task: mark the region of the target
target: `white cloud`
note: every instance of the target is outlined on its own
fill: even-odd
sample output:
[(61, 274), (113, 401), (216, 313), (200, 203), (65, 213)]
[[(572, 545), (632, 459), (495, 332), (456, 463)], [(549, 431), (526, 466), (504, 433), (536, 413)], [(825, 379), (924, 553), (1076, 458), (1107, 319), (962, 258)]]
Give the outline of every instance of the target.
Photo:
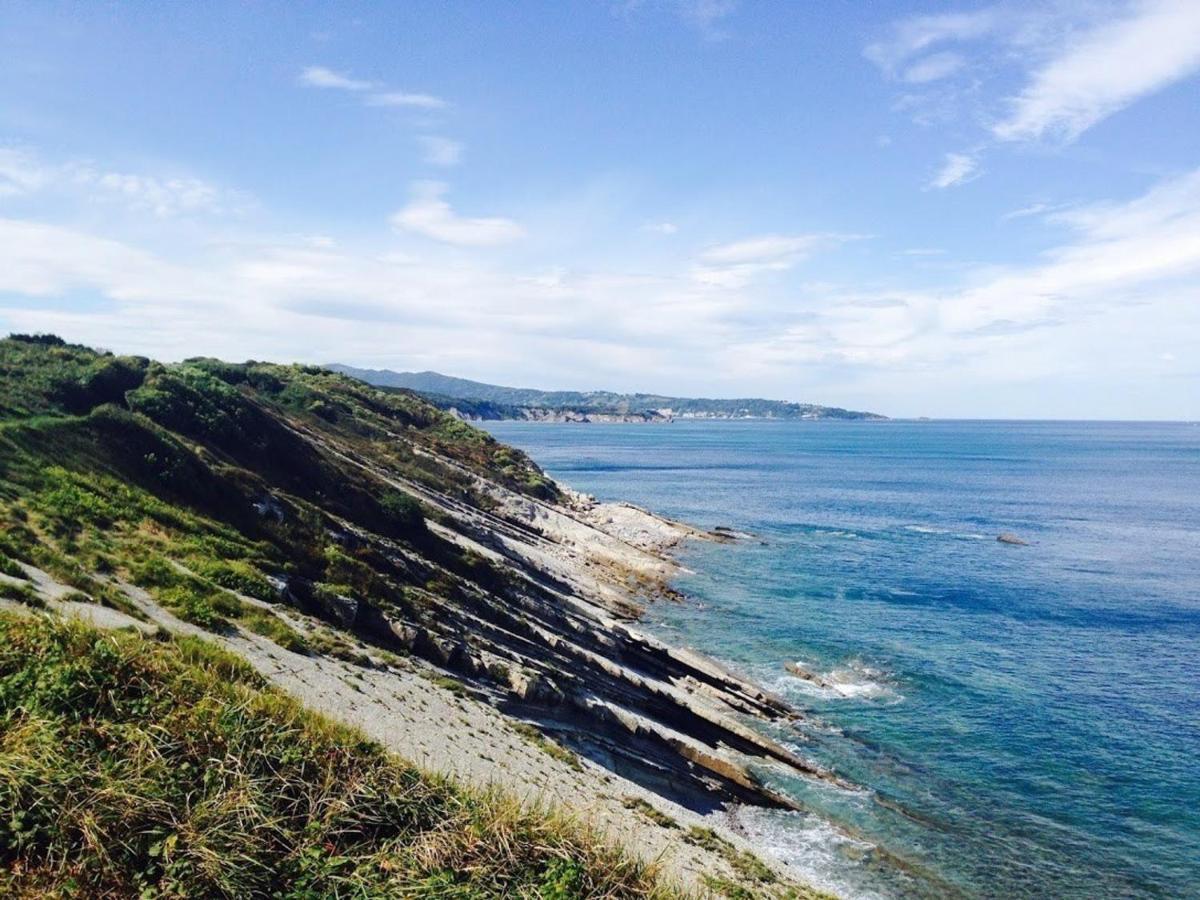
[(299, 80), (302, 85), (319, 88), (341, 90), (362, 94), (364, 104), (368, 106), (385, 107), (408, 107), (426, 109), (442, 109), (449, 105), (444, 99), (429, 94), (393, 90), (378, 82), (357, 79), (321, 66), (309, 66), (302, 70)]
[(102, 170), (93, 163), (74, 160), (62, 163), (50, 162), (27, 150), (0, 147), (0, 196), (17, 196), (48, 192), (66, 194), (95, 203), (116, 203), (133, 211), (148, 211), (161, 218), (197, 214), (233, 213), (243, 211), (250, 203), (246, 196), (191, 176), (168, 176)]
[(650, 222), (642, 226), (643, 230), (649, 232), (666, 236), (674, 235), (679, 231), (679, 227), (674, 223), (667, 221), (661, 222)]
[[(739, 367), (743, 377), (763, 377), (786, 368), (851, 366), (863, 372), (863, 390), (887, 393), (901, 380), (918, 393), (956, 397), (957, 415), (979, 413), (984, 391), (1010, 406), (994, 408), (1023, 414), (1193, 416), (1200, 412), (1196, 398), (1167, 390), (1154, 366), (1137, 362), (1162, 345), (1163, 335), (1183, 336), (1193, 357), (1200, 353), (1200, 309), (1194, 299), (1200, 270), (1200, 170), (1161, 183), (1143, 196), (1124, 203), (1100, 205), (1063, 215), (1061, 223), (1074, 229), (1074, 237), (1030, 264), (999, 269), (976, 267), (959, 287), (941, 291), (899, 290), (864, 292), (849, 288), (819, 288), (796, 302), (815, 313), (757, 337), (748, 334), (730, 345), (724, 365)], [(1128, 395), (1138, 405), (1120, 408), (1106, 385)], [(1061, 395), (1059, 407), (1048, 406), (1050, 394)], [(1018, 385), (1031, 385), (1026, 395)]]
[(943, 14), (915, 17), (900, 21), (893, 28), (893, 32), (889, 39), (868, 45), (863, 54), (888, 74), (893, 74), (906, 60), (938, 44), (950, 41), (963, 41), (982, 37), (995, 29), (1001, 19), (995, 10), (985, 9), (976, 12)]
[(1000, 218), (1001, 221), (1008, 221), (1016, 219), (1040, 216), (1050, 211), (1054, 208), (1049, 204), (1042, 202), (1037, 202), (1010, 211), (1004, 214)]
[(1132, 16), (1097, 26), (1074, 40), (1035, 73), (1026, 88), (1011, 101), (1012, 113), (993, 127), (993, 133), (1002, 140), (1038, 139), (1049, 134), (1071, 140), (1103, 119), (1145, 95), (1185, 77), (1200, 68), (1200, 4), (1191, 0), (1154, 0), (1138, 3)]
[(53, 172), (48, 169), (38, 160), (28, 153), (17, 149), (0, 147), (0, 197), (21, 195), (34, 192), (42, 188), (53, 176)]
[(451, 167), (457, 165), (461, 160), (464, 146), (459, 142), (441, 136), (423, 136), (418, 139), (424, 151), (424, 161), (432, 165)]
[(1077, 231), (1077, 240), (1046, 253), (1044, 263), (1026, 268), (993, 274), (986, 282), (962, 292), (945, 310), (945, 322), (955, 330), (978, 328), (998, 320), (1036, 321), (1061, 311), (1080, 313), (1079, 304), (1118, 303), (1164, 281), (1200, 272), (1200, 169), (1184, 176), (1166, 180), (1142, 196), (1126, 203), (1098, 205), (1057, 215), (1055, 219)]
[(309, 66), (302, 70), (300, 77), (300, 83), (307, 86), (360, 92), (371, 90), (376, 87), (375, 83), (356, 79), (321, 66)]
[(957, 153), (949, 153), (945, 155), (942, 167), (926, 187), (937, 189), (943, 189), (963, 184), (978, 176), (979, 168), (977, 159), (972, 155)]
[(142, 175), (115, 172), (99, 173), (81, 171), (76, 175), (82, 184), (94, 186), (124, 200), (133, 207), (149, 210), (155, 215), (162, 217), (201, 212), (217, 212), (223, 209), (222, 193), (218, 188), (202, 180), (191, 178), (175, 178), (163, 179)]
[[(731, 389), (919, 414), (964, 414), (1199, 415), (1187, 389), (1170, 390), (1200, 353), (1200, 174), (1200, 170), (1164, 181), (1138, 198), (1059, 211), (1053, 218), (1066, 235), (1056, 247), (1020, 266), (945, 268), (933, 290), (898, 281), (871, 287), (758, 277), (797, 268), (810, 256), (851, 238), (835, 234), (764, 234), (673, 257), (677, 241), (654, 242), (662, 256), (638, 274), (571, 266), (559, 254), (537, 256), (537, 243), (516, 257), (442, 249), (413, 235), (434, 236), (454, 244), (485, 245), (513, 235), (511, 219), (466, 219), (448, 207), (443, 184), (418, 185), (395, 235), (329, 232), (247, 233), (246, 222), (161, 219), (146, 205), (135, 223), (107, 216), (101, 230), (80, 194), (78, 223), (0, 219), (0, 323), (16, 331), (55, 330), (68, 338), (166, 358), (210, 354), (228, 357), (327, 360), (443, 369), (501, 381), (524, 373), (549, 386), (673, 386), (681, 393)], [(1055, 408), (1043, 397), (1059, 391), (1091, 385), (1091, 400), (1071, 395)], [(1118, 385), (1145, 406), (1117, 408), (1106, 386)], [(1175, 382), (1165, 383), (1163, 351), (1177, 355)], [(1019, 384), (1031, 384), (1026, 405), (998, 406), (1019, 394)]]
[(410, 107), (426, 109), (440, 109), (447, 106), (446, 101), (438, 97), (422, 93), (413, 93), (397, 91), (385, 91), (368, 95), (364, 102), (369, 106), (394, 107)]
[(696, 282), (713, 287), (726, 288), (740, 288), (747, 285), (759, 274), (789, 270), (817, 251), (850, 240), (851, 236), (824, 234), (783, 235), (769, 234), (709, 247), (698, 256), (698, 264), (693, 268), (692, 277)]
[(390, 218), (394, 227), (417, 233), (441, 242), (462, 246), (492, 246), (511, 242), (524, 237), (524, 229), (516, 222), (508, 218), (494, 217), (475, 218), (459, 216), (443, 198), (448, 186), (441, 182), (423, 181), (414, 183), (410, 202)]
[(727, 35), (717, 27), (720, 21), (729, 16), (737, 9), (737, 0), (676, 0), (682, 14), (696, 24), (706, 36), (712, 39), (721, 39)]
[(680, 18), (694, 26), (707, 39), (717, 41), (725, 39), (728, 35), (720, 26), (721, 22), (733, 14), (738, 8), (738, 0), (619, 0), (611, 6), (615, 14), (629, 16), (647, 8), (662, 8), (671, 11)]
[(915, 84), (922, 84), (942, 79), (957, 72), (965, 65), (965, 61), (961, 55), (951, 52), (942, 52), (930, 55), (919, 60), (906, 69), (903, 76), (904, 81)]

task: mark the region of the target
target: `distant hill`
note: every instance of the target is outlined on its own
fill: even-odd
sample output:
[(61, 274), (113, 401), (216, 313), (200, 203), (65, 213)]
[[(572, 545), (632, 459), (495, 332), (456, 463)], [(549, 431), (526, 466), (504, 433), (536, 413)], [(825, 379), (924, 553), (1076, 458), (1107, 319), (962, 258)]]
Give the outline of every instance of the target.
[(328, 368), (380, 387), (407, 389), (418, 393), (443, 409), (451, 409), (463, 418), (488, 420), (515, 419), (585, 421), (668, 421), (674, 419), (735, 419), (739, 418), (880, 420), (886, 417), (873, 413), (812, 404), (754, 398), (719, 399), (672, 397), (645, 393), (624, 394), (607, 391), (550, 391), (494, 385), (445, 375), (433, 371), (416, 372), (364, 369), (332, 363)]

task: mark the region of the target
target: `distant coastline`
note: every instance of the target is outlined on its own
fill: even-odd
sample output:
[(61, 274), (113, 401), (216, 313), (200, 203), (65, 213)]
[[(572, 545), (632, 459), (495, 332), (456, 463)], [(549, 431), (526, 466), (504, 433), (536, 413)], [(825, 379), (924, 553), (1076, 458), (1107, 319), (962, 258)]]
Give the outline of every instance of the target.
[(429, 372), (400, 372), (357, 368), (339, 364), (329, 364), (327, 368), (382, 388), (412, 391), (441, 409), (467, 421), (517, 421), (662, 424), (678, 420), (817, 420), (826, 419), (880, 421), (888, 418), (876, 413), (815, 404), (757, 398), (687, 398), (643, 393), (625, 394), (606, 391), (549, 391), (501, 386)]

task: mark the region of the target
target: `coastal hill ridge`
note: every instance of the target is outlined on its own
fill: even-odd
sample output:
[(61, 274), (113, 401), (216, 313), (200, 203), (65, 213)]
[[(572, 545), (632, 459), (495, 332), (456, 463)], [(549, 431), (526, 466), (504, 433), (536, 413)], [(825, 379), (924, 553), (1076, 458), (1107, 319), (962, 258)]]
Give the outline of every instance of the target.
[(874, 413), (805, 403), (757, 398), (687, 398), (645, 393), (620, 393), (608, 391), (551, 391), (495, 385), (429, 371), (411, 372), (361, 368), (335, 363), (326, 367), (379, 387), (414, 391), (442, 409), (468, 420), (514, 420), (612, 422), (666, 422), (676, 419), (801, 419), (882, 420), (887, 417)]

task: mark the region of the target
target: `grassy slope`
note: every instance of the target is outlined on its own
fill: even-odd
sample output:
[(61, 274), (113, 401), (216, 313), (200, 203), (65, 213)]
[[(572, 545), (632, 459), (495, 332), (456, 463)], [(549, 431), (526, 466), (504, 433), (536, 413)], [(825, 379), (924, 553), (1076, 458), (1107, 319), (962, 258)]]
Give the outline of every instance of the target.
[[(285, 648), (360, 661), (350, 642), (339, 642), (340, 612), (349, 605), (435, 628), (447, 602), (471, 609), (483, 593), (506, 602), (511, 587), (507, 572), (441, 538), (425, 521), (439, 515), (343, 457), (384, 461), (389, 469), (474, 507), (488, 505), (469, 472), (537, 498), (556, 499), (557, 489), (528, 458), (407, 393), (384, 392), (320, 368), (196, 360), (168, 366), (48, 340), (0, 340), (0, 572), (21, 578), (18, 561), (38, 566), (81, 592), (77, 597), (141, 615), (114, 585), (115, 578), (138, 584), (179, 617), (217, 633), (237, 626), (266, 636)], [(29, 893), (137, 893), (151, 883), (174, 895), (247, 894), (264, 885), (284, 885), (294, 896), (433, 895), (639, 896), (665, 894), (645, 872), (549, 818), (521, 817), (502, 799), (473, 797), (420, 777), (345, 730), (324, 723), (254, 683), (241, 666), (193, 642), (158, 643), (4, 620), (0, 651), (0, 849), (10, 887)], [(285, 581), (288, 606), (334, 625), (319, 645), (246, 596), (275, 605)], [(36, 606), (36, 597), (22, 583), (2, 582), (0, 594)], [(735, 897), (752, 896), (742, 884), (713, 883), (714, 890)], [(745, 882), (765, 887), (761, 873), (746, 871)], [(792, 896), (791, 888), (771, 883), (772, 896)]]
[[(420, 504), (332, 453), (321, 453), (295, 433), (296, 428), (331, 437), (362, 458), (385, 460), (390, 468), (477, 506), (486, 503), (465, 473), (420, 451), (430, 449), (479, 474), (535, 496), (553, 498), (558, 491), (525, 456), (411, 396), (385, 393), (321, 369), (199, 360), (171, 366), (96, 353), (83, 347), (0, 340), (0, 571), (15, 560), (36, 564), (102, 603), (124, 608), (119, 593), (93, 575), (114, 574), (149, 589), (160, 603), (195, 624), (216, 630), (234, 621), (297, 650), (299, 638), (282, 630), (276, 618), (238, 600), (231, 590), (272, 602), (281, 578), (306, 611), (332, 616), (341, 598), (375, 605), (411, 622), (436, 615), (434, 599), (480, 589), (503, 591), (506, 574), (430, 533)], [(380, 536), (395, 550), (386, 554), (346, 533), (347, 527)]]
[[(173, 896), (269, 894), (292, 896), (665, 896), (646, 871), (549, 816), (522, 815), (504, 798), (470, 795), (416, 773), (350, 731), (320, 720), (264, 686), (237, 660), (196, 641), (160, 642), (4, 617), (0, 621), (0, 859), (0, 893), (132, 895), (149, 888)], [(416, 452), (427, 446), (469, 469), (539, 497), (556, 490), (527, 459), (413, 397), (385, 394), (323, 370), (200, 360), (168, 367), (56, 341), (0, 340), (0, 572), (21, 576), (16, 559), (45, 568), (89, 599), (136, 613), (107, 579), (112, 575), (140, 584), (181, 617), (217, 632), (237, 625), (266, 635), (291, 650), (315, 650), (278, 618), (233, 593), (276, 602), (279, 576), (319, 607), (323, 597), (358, 596), (421, 618), (424, 598), (480, 582), (502, 586), (503, 576), (432, 535), (416, 502), (295, 438), (292, 426), (331, 434), (365, 456), (380, 454), (411, 477), (476, 502), (469, 477)], [(385, 536), (398, 551), (395, 559), (334, 538), (347, 523)], [(4, 595), (38, 606), (24, 585), (5, 583)], [(281, 515), (255, 510), (266, 499)]]
[(524, 813), (504, 797), (469, 794), (401, 763), (354, 732), (321, 719), (266, 686), (237, 658), (195, 639), (155, 641), (131, 634), (105, 634), (80, 626), (0, 614), (0, 893), (10, 896), (88, 895), (333, 897), (669, 896), (646, 870), (551, 815)]

